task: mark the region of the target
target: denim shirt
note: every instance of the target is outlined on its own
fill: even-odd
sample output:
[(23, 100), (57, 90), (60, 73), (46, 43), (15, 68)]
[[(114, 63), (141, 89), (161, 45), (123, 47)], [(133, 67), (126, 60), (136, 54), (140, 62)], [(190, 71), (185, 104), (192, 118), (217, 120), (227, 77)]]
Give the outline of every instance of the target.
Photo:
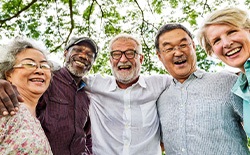
[(249, 83), (250, 79), (250, 59), (248, 59), (245, 63), (244, 65), (245, 73), (241, 73), (237, 80), (232, 89), (232, 92), (237, 95), (243, 99), (243, 117), (244, 129), (248, 136), (249, 138), (250, 136), (250, 87)]

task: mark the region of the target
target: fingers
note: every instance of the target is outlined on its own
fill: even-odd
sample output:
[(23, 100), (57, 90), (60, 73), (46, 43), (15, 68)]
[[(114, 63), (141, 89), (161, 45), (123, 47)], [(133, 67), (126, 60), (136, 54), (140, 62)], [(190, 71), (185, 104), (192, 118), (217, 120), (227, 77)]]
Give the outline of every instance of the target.
[[(13, 89), (12, 85), (8, 82), (4, 80), (0, 80), (0, 114), (2, 115), (6, 115), (10, 114), (13, 115), (17, 112), (18, 108), (19, 104), (18, 99), (17, 101), (16, 89)], [(16, 106), (17, 108), (15, 108)]]
[[(19, 105), (19, 102), (23, 102), (24, 100), (19, 93), (16, 86), (12, 85), (13, 90), (14, 88), (15, 94), (16, 95), (10, 96), (10, 97), (13, 104), (15, 108), (17, 107), (18, 109)], [(9, 94), (13, 93), (12, 92), (12, 91), (8, 93)]]
[(1, 96), (0, 105), (0, 111), (2, 115), (6, 115), (10, 114), (13, 115), (15, 114), (15, 110), (14, 106), (11, 101), (10, 97), (4, 92), (0, 92), (0, 98)]

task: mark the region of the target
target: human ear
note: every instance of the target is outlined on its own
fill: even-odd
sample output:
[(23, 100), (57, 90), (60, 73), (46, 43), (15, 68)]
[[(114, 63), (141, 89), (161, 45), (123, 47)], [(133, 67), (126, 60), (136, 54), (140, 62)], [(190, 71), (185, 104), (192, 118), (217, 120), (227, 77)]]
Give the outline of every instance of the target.
[(157, 50), (156, 49), (156, 53), (157, 55), (159, 60), (162, 61), (161, 55), (159, 51)]
[(5, 79), (11, 83), (12, 79), (11, 81), (12, 77), (11, 74), (12, 76), (12, 72), (11, 71), (7, 71), (6, 73), (5, 71)]

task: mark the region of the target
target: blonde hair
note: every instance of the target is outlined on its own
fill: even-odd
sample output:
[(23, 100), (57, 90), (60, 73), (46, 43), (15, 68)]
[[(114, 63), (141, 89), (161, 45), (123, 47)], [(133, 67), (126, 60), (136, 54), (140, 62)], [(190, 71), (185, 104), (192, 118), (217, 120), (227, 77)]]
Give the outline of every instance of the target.
[(217, 24), (221, 25), (222, 24), (245, 29), (250, 29), (250, 20), (247, 12), (238, 8), (232, 7), (228, 8), (226, 8), (219, 10), (215, 11), (209, 15), (200, 28), (197, 38), (200, 44), (205, 50), (208, 55), (212, 55), (213, 51), (209, 41), (207, 37), (206, 30), (209, 26), (213, 25), (217, 25)]

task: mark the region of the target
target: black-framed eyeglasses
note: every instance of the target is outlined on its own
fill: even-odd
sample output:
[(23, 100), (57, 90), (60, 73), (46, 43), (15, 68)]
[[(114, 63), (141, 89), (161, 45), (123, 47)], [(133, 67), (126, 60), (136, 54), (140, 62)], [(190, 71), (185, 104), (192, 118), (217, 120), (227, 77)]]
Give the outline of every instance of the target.
[(182, 43), (184, 44), (177, 45), (173, 47), (169, 47), (171, 48), (167, 47), (161, 51), (164, 52), (169, 53), (174, 51), (177, 50), (184, 50), (188, 49), (188, 47), (192, 44), (190, 43)]
[(112, 58), (118, 60), (122, 57), (123, 53), (127, 59), (131, 59), (135, 57), (135, 54), (139, 54), (135, 51), (137, 50), (128, 50), (124, 51), (116, 50), (115, 51), (111, 51), (110, 53)]

